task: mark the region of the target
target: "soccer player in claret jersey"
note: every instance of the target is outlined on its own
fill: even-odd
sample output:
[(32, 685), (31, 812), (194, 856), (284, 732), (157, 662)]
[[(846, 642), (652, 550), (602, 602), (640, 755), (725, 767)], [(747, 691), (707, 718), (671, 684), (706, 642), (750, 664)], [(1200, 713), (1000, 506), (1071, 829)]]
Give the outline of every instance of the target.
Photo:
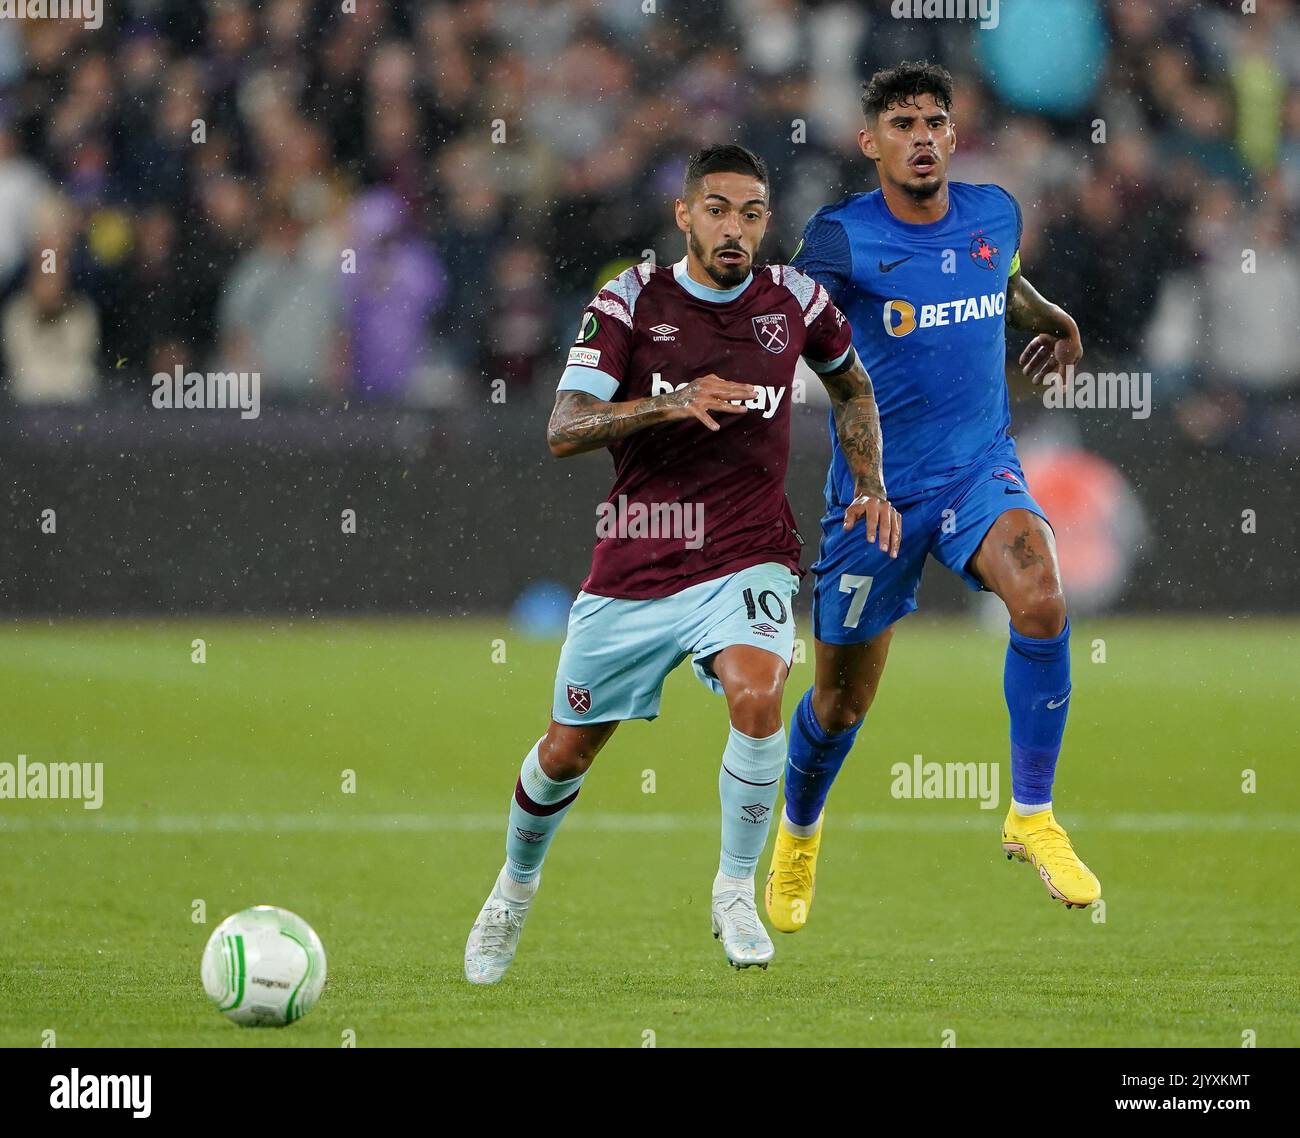
[(881, 438), (871, 385), (852, 348), (850, 327), (819, 284), (786, 266), (754, 264), (769, 218), (767, 173), (762, 160), (737, 145), (701, 150), (689, 163), (675, 221), (688, 240), (686, 257), (667, 269), (643, 263), (603, 286), (582, 316), (548, 428), (549, 448), (559, 457), (608, 446), (614, 461), (615, 484), (601, 510), (591, 570), (572, 608), (557, 671), (549, 727), (525, 757), (514, 791), (506, 834), (506, 860), (470, 932), (464, 956), (465, 977), (476, 984), (498, 982), (513, 960), (547, 850), (596, 756), (622, 720), (657, 717), (665, 676), (689, 655), (697, 678), (727, 701), (731, 725), (721, 763), (722, 854), (712, 890), (711, 925), (733, 966), (768, 966), (774, 947), (755, 910), (754, 873), (766, 839), (786, 750), (780, 703), (793, 645), (792, 597), (798, 589), (800, 539), (785, 492), (794, 368), (801, 354), (827, 386), (857, 502), (847, 515), (886, 556), (896, 551), (900, 533), (880, 479)]
[(816, 213), (792, 262), (824, 286), (852, 323), (856, 349), (873, 378), (886, 446), (884, 468), (892, 499), (902, 512), (904, 537), (898, 559), (881, 558), (840, 524), (856, 493), (835, 423), (820, 555), (814, 567), (815, 681), (792, 718), (783, 811), (764, 897), (772, 925), (791, 933), (802, 927), (812, 905), (824, 803), (877, 691), (895, 622), (916, 608), (916, 592), (927, 555), (933, 556), (975, 590), (991, 590), (1005, 602), (1011, 616), (1003, 686), (1009, 711), (1012, 800), (1002, 830), (1002, 850), (1035, 866), (1052, 899), (1081, 908), (1100, 897), (1099, 880), (1078, 857), (1052, 809), (1052, 788), (1070, 698), (1069, 628), (1052, 531), (1025, 482), (1012, 439), (1005, 379), (1005, 325), (1034, 335), (1019, 360), (1034, 383), (1082, 358), (1078, 325), (1063, 309), (1044, 300), (1020, 272), (1021, 213), (1017, 202), (1001, 187), (948, 181), (948, 165), (957, 143), (950, 74), (931, 64), (905, 63), (875, 74), (865, 86), (860, 149), (876, 166), (882, 189), (849, 197)]

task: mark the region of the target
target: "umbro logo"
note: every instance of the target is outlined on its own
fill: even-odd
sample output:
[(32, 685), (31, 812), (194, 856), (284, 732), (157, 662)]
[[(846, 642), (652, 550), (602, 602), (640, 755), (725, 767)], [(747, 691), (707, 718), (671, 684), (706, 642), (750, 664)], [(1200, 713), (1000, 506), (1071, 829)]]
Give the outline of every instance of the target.
[(770, 638), (776, 636), (779, 630), (771, 624), (765, 623), (758, 623), (751, 626), (752, 630), (760, 635)]
[(676, 327), (665, 323), (651, 327), (649, 331), (655, 334), (653, 338), (655, 342), (671, 341), (675, 341), (675, 335), (680, 329)]
[(914, 254), (903, 257), (887, 264), (883, 260), (879, 262), (879, 271), (883, 273), (887, 273), (912, 258)]
[(516, 827), (516, 833), (521, 840), (528, 843), (535, 843), (543, 839), (545, 836), (544, 832), (534, 831)]
[(770, 812), (770, 807), (758, 803), (741, 807), (743, 813), (747, 816), (745, 820), (755, 824), (759, 824), (765, 821)]

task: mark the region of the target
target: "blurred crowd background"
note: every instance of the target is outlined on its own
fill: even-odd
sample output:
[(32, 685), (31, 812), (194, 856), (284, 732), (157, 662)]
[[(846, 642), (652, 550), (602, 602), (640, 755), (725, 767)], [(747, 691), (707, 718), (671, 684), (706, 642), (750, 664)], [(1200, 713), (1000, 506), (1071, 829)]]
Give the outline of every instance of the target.
[(480, 405), (500, 378), (517, 401), (549, 401), (581, 308), (604, 279), (653, 250), (662, 263), (683, 255), (670, 212), (688, 152), (709, 141), (743, 141), (770, 162), (775, 216), (764, 255), (786, 259), (818, 206), (877, 184), (856, 146), (861, 81), (877, 67), (925, 57), (945, 64), (957, 78), (955, 178), (1004, 184), (1023, 203), (1025, 275), (1081, 320), (1090, 370), (1151, 371), (1156, 413), (1139, 427), (1214, 446), (1275, 449), (1300, 437), (1291, 400), (1300, 382), (1300, 7), (1288, 0), (1263, 0), (1249, 16), (1232, 0), (1001, 0), (995, 29), (964, 19), (893, 19), (890, 0), (459, 0), (115, 0), (94, 31), (75, 20), (0, 20), (0, 325), (5, 395), (17, 404), (146, 402), (156, 371), (259, 370), (263, 402), (371, 403), (433, 408)]

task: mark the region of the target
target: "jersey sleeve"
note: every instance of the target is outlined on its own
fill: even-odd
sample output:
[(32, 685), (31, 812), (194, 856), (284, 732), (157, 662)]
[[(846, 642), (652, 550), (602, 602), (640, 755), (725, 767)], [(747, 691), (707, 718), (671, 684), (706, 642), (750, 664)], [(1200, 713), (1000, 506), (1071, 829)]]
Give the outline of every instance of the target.
[(610, 401), (624, 382), (632, 334), (632, 313), (614, 281), (610, 281), (584, 310), (574, 344), (569, 350), (566, 367), (556, 390), (584, 391), (602, 400)]
[(829, 219), (821, 211), (809, 219), (791, 262), (792, 266), (811, 277), (829, 291), (832, 298), (843, 296), (852, 278), (852, 260), (848, 236), (841, 222)]
[(825, 375), (839, 371), (850, 362), (853, 354), (852, 331), (850, 323), (831, 299), (826, 289), (818, 283), (816, 289), (819, 296), (814, 296), (813, 307), (823, 302), (820, 309), (807, 325), (807, 337), (803, 353), (803, 357), (813, 371)]
[(821, 374), (838, 371), (850, 360), (852, 349), (852, 328), (825, 288), (810, 276), (791, 266), (773, 266), (770, 270), (774, 279), (786, 288), (798, 303), (806, 331), (802, 355), (812, 369)]
[(1008, 272), (1008, 280), (1020, 271), (1020, 247), (1023, 234), (1023, 216), (1021, 208), (1016, 198), (1003, 188), (1003, 190), (1015, 212), (1017, 225), (1017, 230), (1015, 250)]

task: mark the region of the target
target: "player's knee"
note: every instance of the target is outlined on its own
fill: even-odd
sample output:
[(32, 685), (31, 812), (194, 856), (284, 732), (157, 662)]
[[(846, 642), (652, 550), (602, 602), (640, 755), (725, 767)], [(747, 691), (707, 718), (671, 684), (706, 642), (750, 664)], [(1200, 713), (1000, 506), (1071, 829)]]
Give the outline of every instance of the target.
[(870, 692), (861, 689), (832, 688), (813, 690), (813, 711), (820, 726), (827, 734), (838, 734), (857, 726), (864, 718), (871, 702)]
[(782, 726), (782, 697), (784, 686), (783, 678), (748, 681), (730, 693), (729, 704), (732, 725), (740, 732), (754, 738), (766, 738), (777, 732)]
[(567, 781), (586, 773), (593, 762), (597, 751), (571, 739), (556, 739), (548, 736), (538, 745), (538, 763), (545, 775), (555, 781)]
[(1057, 637), (1064, 629), (1066, 618), (1066, 603), (1061, 586), (1054, 574), (1036, 581), (1033, 586), (1020, 592), (1009, 607), (1013, 627), (1022, 635), (1042, 639)]

